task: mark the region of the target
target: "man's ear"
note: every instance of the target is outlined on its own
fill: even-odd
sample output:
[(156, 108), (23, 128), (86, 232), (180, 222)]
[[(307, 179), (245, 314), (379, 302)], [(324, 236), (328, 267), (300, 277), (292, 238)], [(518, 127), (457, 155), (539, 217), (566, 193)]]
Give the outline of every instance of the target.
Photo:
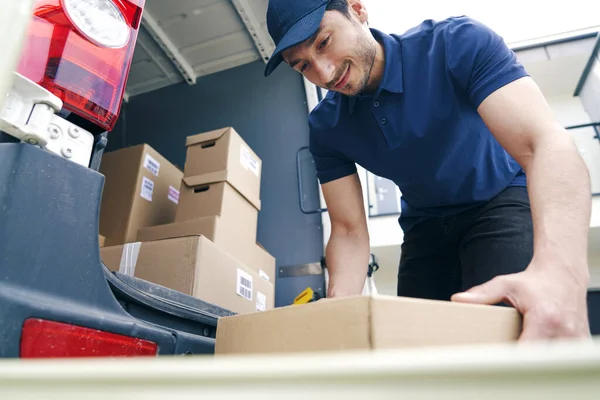
[(362, 0), (348, 0), (349, 11), (352, 17), (357, 19), (361, 24), (368, 24), (368, 12)]

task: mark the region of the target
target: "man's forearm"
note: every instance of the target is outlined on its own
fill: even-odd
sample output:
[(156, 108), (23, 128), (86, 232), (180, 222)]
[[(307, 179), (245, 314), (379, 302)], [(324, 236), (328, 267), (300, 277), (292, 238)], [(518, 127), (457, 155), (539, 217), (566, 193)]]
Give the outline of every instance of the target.
[(328, 297), (337, 297), (361, 294), (363, 289), (367, 273), (370, 254), (369, 239), (368, 233), (364, 231), (355, 232), (347, 231), (333, 231), (327, 246), (326, 253), (327, 266), (329, 275)]
[(534, 152), (530, 165), (526, 169), (534, 229), (534, 258), (541, 262), (533, 264), (541, 266), (550, 265), (554, 267), (559, 263), (569, 270), (578, 281), (586, 285), (590, 275), (587, 268), (588, 236), (591, 207), (590, 181), (588, 171), (571, 138), (564, 131), (554, 135), (548, 135), (549, 139), (538, 145)]

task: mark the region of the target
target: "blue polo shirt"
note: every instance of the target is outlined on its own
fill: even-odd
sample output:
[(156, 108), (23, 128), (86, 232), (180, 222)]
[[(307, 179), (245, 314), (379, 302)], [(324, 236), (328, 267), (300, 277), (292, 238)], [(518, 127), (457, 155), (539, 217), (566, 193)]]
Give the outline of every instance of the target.
[(330, 91), (309, 116), (310, 149), (315, 161), (318, 178), (322, 184), (353, 174), (357, 163), (370, 172), (394, 182), (402, 192), (400, 226), (407, 233), (415, 224), (428, 218), (450, 216), (486, 202), (509, 186), (526, 186), (526, 177), (520, 166), (498, 143), (477, 112), (477, 108), (486, 97), (499, 88), (528, 74), (501, 37), (479, 22), (463, 16), (436, 22), (428, 20), (402, 35), (389, 35), (371, 28), (372, 35), (384, 46), (385, 66), (382, 80), (375, 93), (350, 97)]

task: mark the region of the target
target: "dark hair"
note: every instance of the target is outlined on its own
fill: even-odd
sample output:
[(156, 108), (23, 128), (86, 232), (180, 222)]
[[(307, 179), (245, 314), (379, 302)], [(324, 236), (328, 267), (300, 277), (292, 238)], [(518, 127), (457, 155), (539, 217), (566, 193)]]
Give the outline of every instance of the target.
[(349, 7), (349, 5), (347, 0), (331, 0), (328, 4), (326, 8), (327, 11), (332, 11), (334, 10), (340, 12), (347, 17), (350, 18)]

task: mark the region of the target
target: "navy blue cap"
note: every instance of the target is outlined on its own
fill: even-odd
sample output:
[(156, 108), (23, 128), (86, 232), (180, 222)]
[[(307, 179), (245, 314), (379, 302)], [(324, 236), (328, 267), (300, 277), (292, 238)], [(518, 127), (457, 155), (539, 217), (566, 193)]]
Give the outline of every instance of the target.
[(268, 31), (275, 43), (276, 47), (265, 68), (265, 76), (270, 75), (283, 60), (282, 56), (282, 52), (303, 42), (310, 38), (318, 29), (320, 25), (328, 4), (330, 0), (269, 0), (266, 17)]

